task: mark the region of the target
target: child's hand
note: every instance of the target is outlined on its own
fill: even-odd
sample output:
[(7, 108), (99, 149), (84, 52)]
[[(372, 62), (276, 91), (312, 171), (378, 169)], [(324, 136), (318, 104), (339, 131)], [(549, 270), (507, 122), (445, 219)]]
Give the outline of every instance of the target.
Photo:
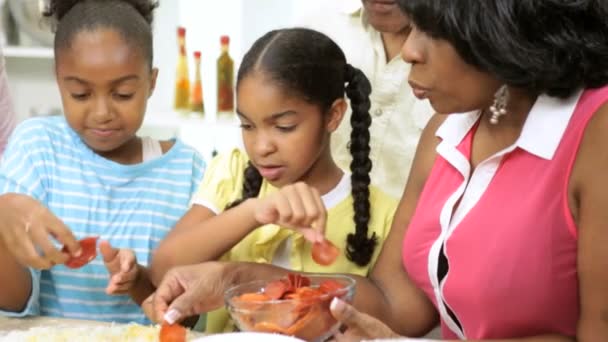
[(261, 224), (276, 224), (293, 229), (301, 233), (308, 240), (312, 242), (320, 242), (324, 241), (324, 234), (327, 217), (327, 213), (319, 192), (314, 188), (302, 182), (285, 186), (275, 193), (264, 198), (260, 199), (255, 209), (255, 219)]
[(127, 294), (132, 288), (137, 280), (139, 272), (139, 267), (137, 263), (136, 257), (133, 251), (128, 249), (117, 249), (112, 247), (108, 241), (101, 241), (99, 245), (99, 249), (104, 261), (104, 263), (110, 274), (110, 279), (105, 293), (116, 295), (117, 294)]
[(66, 247), (69, 253), (74, 257), (78, 257), (82, 253), (80, 245), (69, 228), (48, 209), (41, 203), (32, 197), (25, 195), (9, 193), (0, 196), (0, 242), (21, 265), (38, 269), (48, 269), (57, 264), (63, 264), (69, 259), (70, 255), (66, 253), (62, 253), (60, 249), (56, 248), (53, 242), (53, 238)]

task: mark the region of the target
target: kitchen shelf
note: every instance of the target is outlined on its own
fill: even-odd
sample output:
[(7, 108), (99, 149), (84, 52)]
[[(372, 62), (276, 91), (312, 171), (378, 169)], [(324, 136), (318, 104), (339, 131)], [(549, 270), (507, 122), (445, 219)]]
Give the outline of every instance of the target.
[(5, 46), (2, 51), (5, 57), (10, 58), (24, 58), (47, 59), (53, 59), (54, 57), (53, 49), (49, 47), (35, 47), (13, 46)]

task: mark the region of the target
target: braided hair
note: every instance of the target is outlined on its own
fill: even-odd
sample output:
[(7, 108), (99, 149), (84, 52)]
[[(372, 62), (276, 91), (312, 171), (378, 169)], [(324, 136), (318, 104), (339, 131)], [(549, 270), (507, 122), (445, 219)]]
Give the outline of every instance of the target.
[[(335, 101), (347, 95), (351, 102), (352, 112), (351, 122), (352, 130), (349, 149), (352, 156), (351, 175), (355, 231), (347, 236), (347, 247), (345, 252), (348, 259), (360, 266), (365, 266), (371, 261), (377, 241), (375, 233), (368, 237), (368, 226), (370, 219), (370, 198), (369, 188), (372, 163), (369, 157), (370, 152), (369, 139), (370, 141), (369, 127), (371, 123), (369, 96), (371, 92), (371, 85), (362, 71), (348, 64), (344, 54), (337, 44), (323, 34), (313, 30), (301, 28), (273, 30), (256, 41), (244, 57), (237, 75), (237, 87), (244, 78), (254, 72), (261, 72), (268, 79), (280, 87), (287, 95), (296, 96), (319, 107), (323, 113), (328, 112)], [(228, 208), (234, 207), (246, 199), (256, 197), (259, 193), (263, 178), (254, 166), (249, 164), (245, 171), (242, 198), (228, 205)]]
[(355, 233), (349, 234), (347, 238), (347, 256), (358, 265), (366, 265), (370, 261), (377, 243), (377, 237), (374, 232), (368, 239), (367, 233), (370, 216), (370, 203), (369, 198), (370, 174), (372, 167), (372, 162), (370, 158), (370, 137), (369, 128), (371, 124), (371, 117), (369, 113), (371, 105), (369, 98), (371, 91), (371, 85), (362, 71), (346, 64), (346, 78), (349, 82), (345, 92), (350, 100), (352, 109), (351, 122), (352, 127), (349, 148), (352, 158), (350, 166), (351, 172), (351, 182), (354, 210), (354, 218), (356, 229)]
[(152, 31), (153, 11), (158, 5), (157, 1), (147, 0), (51, 0), (42, 15), (52, 19), (55, 32), (54, 48), (56, 53), (62, 49), (70, 47), (72, 39), (81, 31), (94, 30), (100, 28), (110, 28), (117, 31), (127, 43), (135, 45), (143, 54), (151, 69), (153, 57), (153, 44)]

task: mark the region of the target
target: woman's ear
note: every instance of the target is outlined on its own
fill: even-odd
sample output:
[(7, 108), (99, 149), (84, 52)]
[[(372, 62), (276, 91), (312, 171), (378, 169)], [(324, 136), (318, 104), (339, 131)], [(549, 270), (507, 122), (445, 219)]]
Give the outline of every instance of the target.
[(334, 101), (328, 113), (326, 123), (326, 129), (331, 133), (335, 131), (339, 126), (344, 117), (346, 111), (348, 107), (347, 101), (343, 98), (341, 98)]

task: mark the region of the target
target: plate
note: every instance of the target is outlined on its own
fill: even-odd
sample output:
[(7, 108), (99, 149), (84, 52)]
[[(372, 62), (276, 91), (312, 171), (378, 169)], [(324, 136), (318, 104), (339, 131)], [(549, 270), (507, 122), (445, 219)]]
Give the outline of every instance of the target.
[(191, 342), (241, 342), (245, 341), (250, 342), (304, 342), (303, 340), (293, 337), (277, 334), (264, 333), (248, 332), (238, 332), (234, 333), (216, 334), (195, 339)]

